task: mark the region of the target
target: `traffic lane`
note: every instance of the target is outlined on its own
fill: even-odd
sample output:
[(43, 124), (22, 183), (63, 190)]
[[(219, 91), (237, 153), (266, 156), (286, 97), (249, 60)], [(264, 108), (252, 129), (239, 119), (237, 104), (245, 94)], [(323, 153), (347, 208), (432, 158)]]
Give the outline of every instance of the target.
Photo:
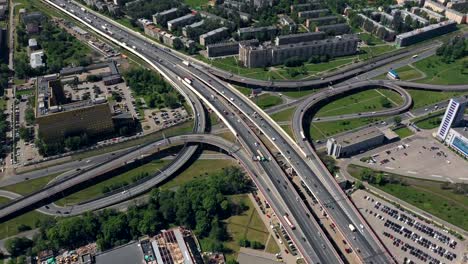
[(392, 63), (369, 71), (365, 73), (359, 75), (354, 78), (347, 81), (344, 83), (351, 83), (365, 80), (374, 78), (383, 74), (387, 73), (391, 70), (397, 69), (410, 64), (424, 59), (434, 55), (438, 46), (434, 46), (429, 48), (429, 49), (418, 54), (417, 53), (418, 57), (414, 58), (410, 56), (401, 60)]
[[(296, 214), (305, 210), (299, 206), (296, 199), (291, 193), (293, 192), (285, 192), (283, 189), (285, 185), (279, 187), (277, 180), (283, 179), (283, 183), (288, 181), (283, 178), (286, 178), (283, 174), (282, 171), (276, 163), (274, 163), (276, 170), (273, 170), (272, 166), (265, 166), (265, 164), (261, 164), (267, 172), (267, 175), (271, 178), (276, 190), (280, 193), (281, 197), (286, 198), (289, 205), (289, 209), (296, 222), (301, 225), (302, 230), (309, 239), (311, 238), (317, 249), (317, 246), (323, 250), (324, 242), (316, 238), (320, 232), (318, 227), (310, 227), (310, 222), (302, 220), (309, 218), (304, 214), (300, 215)], [(236, 129), (241, 138), (244, 139), (245, 143), (249, 148), (254, 154), (257, 148), (253, 142), (259, 142), (252, 132), (243, 128), (247, 127), (249, 126), (241, 126)], [(234, 113), (234, 110), (227, 107), (218, 100), (211, 101), (215, 107), (220, 110), (222, 109), (224, 113), (228, 113), (230, 116), (227, 121), (231, 121), (231, 126), (236, 127), (241, 123), (239, 118), (236, 122), (234, 116), (230, 113)], [(336, 259), (329, 259), (335, 254), (332, 252), (321, 257), (324, 263), (333, 263), (337, 261)], [(212, 92), (204, 88), (204, 86), (198, 87), (204, 95), (208, 97)], [(264, 153), (268, 153), (264, 146), (259, 146)], [(311, 249), (310, 250), (306, 250), (307, 254), (313, 256)], [(302, 237), (302, 241), (298, 246), (304, 243), (304, 237)], [(309, 231), (309, 229), (314, 229), (314, 231)], [(279, 176), (278, 174), (283, 175), (283, 177)], [(195, 86), (198, 82), (194, 82)], [(300, 242), (301, 237), (300, 235), (299, 240)], [(281, 215), (277, 217), (283, 216)]]
[[(290, 151), (295, 156), (291, 159), (293, 160), (297, 160), (296, 165), (303, 164), (297, 168), (300, 175), (307, 175), (311, 174), (314, 175), (312, 171), (310, 171), (308, 167), (300, 161), (302, 161), (302, 159), (283, 139), (283, 146), (282, 144), (283, 149), (286, 149)], [(283, 137), (280, 137), (278, 133), (264, 122), (260, 124), (263, 127), (265, 127), (265, 131), (268, 131), (270, 135), (267, 136), (272, 137), (281, 138)], [(365, 244), (362, 244), (363, 247), (362, 254), (365, 257), (375, 255), (380, 253), (376, 252), (372, 249), (367, 250), (367, 248), (365, 248)], [(223, 90), (227, 95), (228, 96), (233, 96), (230, 98), (238, 98), (233, 101), (234, 105), (235, 104), (235, 100), (240, 100), (237, 96), (236, 94), (232, 93), (227, 89), (227, 90)], [(338, 217), (343, 217), (343, 215), (345, 215), (344, 211), (340, 211), (342, 212), (332, 213), (331, 216), (335, 219), (337, 218), (337, 214), (339, 214)], [(244, 106), (244, 110), (246, 110), (247, 114), (249, 115), (254, 112), (253, 110), (249, 108), (249, 104)], [(330, 194), (326, 196), (320, 195), (316, 197), (319, 197), (323, 200), (324, 198), (328, 200), (332, 200), (333, 197)], [(343, 222), (341, 224), (341, 228), (339, 229), (346, 230), (348, 224), (347, 224)], [(357, 217), (353, 217), (356, 222)], [(246, 109), (250, 109), (250, 112), (247, 110)], [(346, 218), (351, 219), (349, 216)], [(321, 184), (320, 180), (318, 182)], [(348, 206), (347, 203), (346, 206)], [(335, 212), (335, 210), (332, 211)], [(330, 185), (333, 186), (335, 185)], [(349, 238), (349, 233), (348, 236)]]
[[(244, 143), (249, 149), (253, 154), (257, 148), (253, 142), (259, 142), (258, 139), (254, 138), (252, 133), (243, 127), (237, 128), (239, 136), (243, 139)], [(235, 119), (231, 113), (232, 109), (227, 108), (218, 100), (212, 101), (212, 104), (218, 109), (224, 113), (228, 113), (230, 115), (227, 119), (231, 124), (231, 126), (236, 127), (239, 122), (232, 119)], [(280, 179), (279, 172), (278, 170), (274, 170), (269, 166), (265, 166), (262, 163), (261, 165), (267, 173), (266, 173), (270, 178), (272, 177), (276, 179)], [(304, 257), (316, 256), (317, 254), (313, 251), (312, 247), (304, 249), (306, 256)], [(203, 85), (197, 88), (201, 90), (207, 97), (210, 91), (203, 90)], [(296, 237), (296, 242), (303, 235), (298, 235), (296, 230), (294, 233)], [(275, 186), (274, 190), (281, 192), (282, 189)], [(283, 211), (278, 215), (279, 219), (286, 211)], [(259, 146), (263, 152), (267, 154), (266, 149), (264, 149)], [(293, 211), (296, 208), (288, 208)], [(194, 86), (196, 86), (197, 82), (194, 82)], [(281, 193), (279, 197), (284, 197)], [(304, 246), (299, 244), (298, 247)], [(300, 228), (303, 228), (302, 223)], [(272, 188), (271, 190), (267, 192), (271, 192)], [(319, 257), (315, 257), (318, 259)]]

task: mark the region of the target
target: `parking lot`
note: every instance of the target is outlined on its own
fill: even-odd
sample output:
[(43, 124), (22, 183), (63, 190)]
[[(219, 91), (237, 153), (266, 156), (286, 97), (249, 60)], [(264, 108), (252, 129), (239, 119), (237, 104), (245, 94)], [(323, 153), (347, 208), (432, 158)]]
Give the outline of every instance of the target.
[(465, 263), (467, 251), (466, 250), (467, 244), (448, 233), (449, 232), (427, 222), (410, 212), (404, 211), (379, 198), (364, 191), (359, 190), (352, 194), (353, 201), (354, 201), (364, 217), (390, 251), (396, 258), (399, 263), (428, 263), (432, 264), (447, 263)]
[(447, 147), (442, 144), (435, 139), (430, 137), (415, 137), (405, 140), (400, 143), (385, 149), (379, 148), (379, 151), (366, 153), (367, 156), (372, 156), (375, 163), (371, 163), (379, 170), (385, 170), (393, 173), (415, 177), (423, 178), (433, 180), (440, 180), (452, 182), (459, 182), (468, 181), (467, 167), (466, 162)]
[(179, 107), (174, 109), (164, 108), (159, 111), (148, 111), (150, 112), (149, 117), (153, 120), (156, 130), (160, 130), (166, 128), (182, 123), (190, 119), (190, 117), (188, 113), (183, 107)]

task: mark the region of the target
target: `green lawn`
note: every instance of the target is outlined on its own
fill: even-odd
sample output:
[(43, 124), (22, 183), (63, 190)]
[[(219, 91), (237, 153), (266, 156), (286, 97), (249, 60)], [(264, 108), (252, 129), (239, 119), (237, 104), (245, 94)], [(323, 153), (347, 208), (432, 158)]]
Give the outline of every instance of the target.
[[(4, 239), (4, 238), (18, 234), (18, 229), (17, 231), (18, 226), (23, 225), (27, 225), (34, 229), (35, 225), (38, 220), (42, 220), (51, 217), (35, 211), (32, 211), (22, 215), (4, 222), (0, 223), (0, 239)], [(7, 203), (11, 200), (3, 197), (0, 197), (0, 205)]]
[[(427, 212), (447, 221), (468, 231), (468, 202), (468, 197), (463, 195), (454, 193), (452, 189), (446, 189), (442, 188), (444, 183), (440, 182), (426, 180), (407, 177), (387, 173), (388, 176), (392, 178), (398, 179), (404, 183), (388, 183), (384, 185), (373, 185), (376, 187)], [(362, 167), (351, 165), (348, 169), (349, 173), (354, 177), (360, 179), (360, 173)]]
[(408, 81), (406, 80), (411, 80), (419, 78), (423, 77), (422, 76), (422, 74), (418, 71), (414, 69), (414, 68), (407, 65), (406, 65), (396, 70), (401, 80)]
[(236, 85), (232, 85), (237, 89), (243, 94), (247, 96), (251, 95), (251, 89), (249, 88), (244, 87)]
[(378, 122), (382, 120), (382, 118), (356, 118), (358, 119), (353, 119), (342, 121), (320, 122), (314, 122), (310, 127), (310, 134), (312, 139), (316, 140), (323, 139), (336, 134), (354, 129), (360, 127), (365, 126), (371, 123)]
[(335, 116), (355, 113), (377, 111), (384, 109), (380, 101), (388, 95), (389, 100), (392, 104), (393, 107), (396, 106), (393, 102), (400, 104), (402, 103), (402, 100), (398, 94), (392, 91), (386, 91), (382, 89), (371, 89), (352, 94), (336, 100), (333, 100), (329, 103), (324, 106), (316, 113), (314, 117), (318, 117)]
[(117, 184), (126, 182), (130, 184), (133, 177), (146, 172), (150, 174), (150, 175), (158, 171), (157, 170), (162, 168), (170, 162), (166, 160), (155, 160), (150, 162), (139, 167), (133, 169), (121, 174), (100, 182), (96, 184), (84, 189), (69, 195), (55, 202), (58, 205), (63, 206), (76, 204), (85, 201), (98, 197), (103, 195), (102, 190), (104, 187), (109, 186), (113, 184)]
[(468, 61), (468, 57), (461, 59), (449, 64), (442, 62), (440, 56), (432, 56), (414, 63), (413, 65), (419, 69), (427, 74), (427, 78), (417, 81), (423, 83), (439, 84), (443, 85), (458, 84), (463, 84), (467, 82), (468, 76), (468, 69), (463, 67), (463, 62)]
[(251, 99), (262, 109), (265, 109), (271, 107), (281, 104), (284, 101), (279, 97), (274, 95), (268, 94), (262, 94), (259, 96), (257, 96)]
[(410, 94), (413, 100), (413, 108), (418, 108), (437, 103), (455, 97), (459, 96), (463, 94), (467, 94), (467, 92), (445, 92), (431, 91), (417, 90), (407, 89), (407, 90)]
[[(300, 74), (294, 77), (289, 74), (287, 68), (281, 65), (269, 68), (245, 68), (238, 63), (238, 58), (234, 56), (230, 57), (214, 59), (210, 60), (202, 56), (196, 56), (196, 58), (214, 66), (232, 73), (251, 78), (263, 80), (275, 80), (296, 79), (300, 79), (310, 77), (319, 72), (328, 71), (352, 62), (357, 56), (336, 58), (328, 62), (315, 64), (309, 63), (304, 64), (304, 68), (308, 71), (304, 74)], [(294, 69), (301, 71), (303, 67), (297, 67)]]
[[(268, 237), (269, 233), (262, 221), (254, 206), (246, 194), (242, 194), (240, 195), (234, 195), (229, 197), (231, 201), (237, 204), (243, 204), (247, 205), (248, 209), (239, 215), (232, 216), (223, 221), (227, 224), (227, 230), (231, 238), (223, 244), (225, 247), (231, 250), (231, 252), (225, 255), (227, 260), (236, 259), (240, 248), (239, 243), (240, 240), (245, 238), (251, 241), (257, 241), (265, 245)], [(206, 239), (201, 239), (202, 250)]]
[(2, 187), (0, 189), (17, 193), (22, 195), (26, 195), (43, 188), (50, 181), (58, 176), (64, 172), (59, 172), (57, 173), (52, 174), (39, 178), (25, 181), (15, 184)]
[(364, 60), (372, 58), (383, 54), (389, 52), (393, 51), (397, 48), (393, 45), (381, 45), (377, 46), (361, 47), (362, 54), (359, 54), (359, 58), (360, 60)]
[(179, 186), (199, 177), (203, 177), (212, 174), (216, 174), (222, 171), (222, 169), (228, 167), (237, 165), (236, 161), (231, 159), (217, 160), (206, 160), (198, 159), (186, 169), (173, 177), (172, 179), (160, 186), (162, 187), (160, 188), (167, 189), (173, 188)]
[(313, 90), (308, 90), (296, 91), (280, 92), (284, 95), (293, 98), (300, 98), (309, 95), (319, 90), (317, 89)]
[(294, 136), (290, 125), (282, 125), (281, 128), (289, 135), (290, 135), (291, 138), (294, 138)]
[(4, 100), (6, 99), (0, 98), (0, 110), (3, 111), (4, 111), (6, 107), (6, 103), (8, 103)]
[(368, 42), (369, 44), (367, 45), (373, 45), (384, 44), (385, 42), (379, 38), (375, 36), (372, 34), (365, 32), (360, 32), (358, 35), (359, 39), (360, 39), (363, 41), (370, 41)]
[(266, 246), (265, 250), (270, 253), (275, 254), (280, 252), (280, 249), (275, 238), (273, 237), (271, 237), (267, 245)]
[(413, 131), (412, 131), (407, 127), (403, 127), (393, 130), (400, 138), (401, 139), (408, 137), (414, 134)]
[(438, 115), (440, 116), (436, 116), (425, 119), (415, 123), (419, 128), (424, 129), (428, 129), (426, 130), (437, 128), (435, 127), (439, 127), (440, 123), (441, 123), (442, 115)]
[(205, 6), (207, 5), (209, 1), (207, 0), (184, 0), (184, 3), (193, 8), (199, 8), (203, 6)]
[(439, 126), (443, 115), (445, 111), (441, 109), (441, 111), (434, 112), (422, 117), (416, 118), (412, 120), (411, 121), (415, 123), (419, 128), (424, 129), (431, 129), (435, 128)]
[(272, 114), (271, 117), (274, 121), (288, 121), (292, 120), (293, 115), (296, 109), (296, 107), (291, 107), (279, 112)]

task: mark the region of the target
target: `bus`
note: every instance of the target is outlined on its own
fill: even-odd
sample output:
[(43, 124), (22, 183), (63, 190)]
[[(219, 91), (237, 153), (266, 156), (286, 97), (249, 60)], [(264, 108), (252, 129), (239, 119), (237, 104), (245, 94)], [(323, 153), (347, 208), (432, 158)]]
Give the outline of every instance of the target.
[(391, 79), (392, 80), (399, 80), (400, 78), (398, 74), (395, 70), (392, 70), (387, 73), (387, 78)]
[(288, 215), (287, 213), (283, 216), (286, 222), (290, 228), (294, 230), (295, 228), (295, 227), (290, 220)]

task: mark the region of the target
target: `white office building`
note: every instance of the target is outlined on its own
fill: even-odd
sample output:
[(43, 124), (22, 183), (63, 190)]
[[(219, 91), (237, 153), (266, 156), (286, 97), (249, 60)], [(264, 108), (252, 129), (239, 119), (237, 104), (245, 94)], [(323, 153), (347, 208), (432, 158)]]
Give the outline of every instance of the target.
[(451, 127), (458, 125), (463, 118), (464, 112), (467, 102), (467, 100), (451, 99), (442, 120), (437, 133), (437, 138), (441, 140), (441, 141), (445, 141)]

